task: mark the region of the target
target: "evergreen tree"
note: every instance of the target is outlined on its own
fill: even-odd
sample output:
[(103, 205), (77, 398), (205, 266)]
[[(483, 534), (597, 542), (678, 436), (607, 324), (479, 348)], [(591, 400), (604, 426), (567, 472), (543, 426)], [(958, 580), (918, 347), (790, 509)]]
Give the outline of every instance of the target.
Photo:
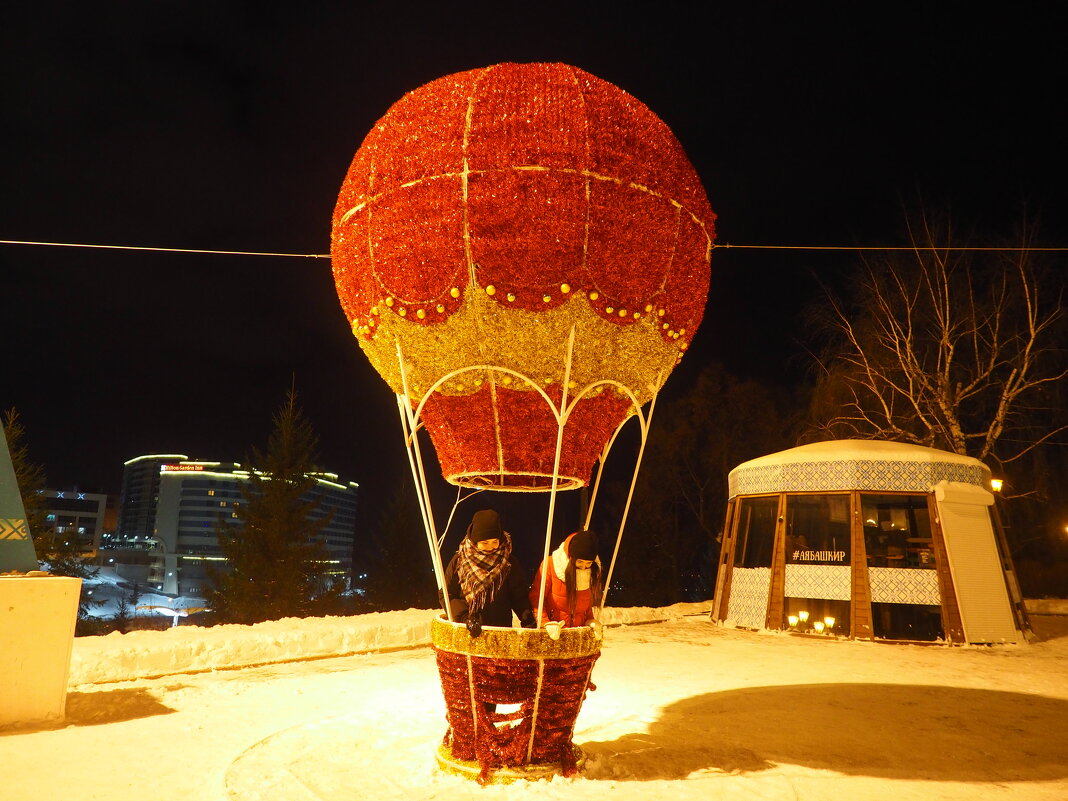
[(124, 592), (118, 599), (116, 607), (116, 613), (111, 620), (111, 624), (115, 630), (125, 633), (131, 629), (132, 622), (136, 615), (136, 610), (141, 594), (138, 583), (134, 582), (128, 592)]
[(320, 510), (320, 501), (312, 498), (318, 438), (298, 407), (295, 390), (291, 390), (273, 421), (273, 428), (265, 454), (254, 449), (251, 462), (257, 466), (242, 491), (242, 501), (235, 506), (236, 525), (220, 521), (216, 529), (223, 556), (227, 559), (229, 571), (210, 571), (215, 586), (207, 593), (208, 603), (222, 621), (247, 624), (286, 617), (300, 617), (332, 611), (344, 587), (329, 581), (325, 548), (319, 536), (332, 517)]
[(118, 599), (116, 607), (116, 612), (111, 621), (114, 629), (122, 633), (126, 633), (129, 628), (129, 624), (132, 617), (132, 609), (126, 594), (122, 594)]
[[(46, 478), (43, 467), (31, 460), (26, 442), (26, 432), (20, 421), (18, 411), (13, 407), (4, 412), (2, 421), (9, 448), (16, 479), (26, 515), (27, 522), (38, 558), (52, 575), (87, 579), (95, 577), (100, 569), (93, 565), (77, 533), (57, 532), (55, 525), (49, 525), (46, 519), (45, 495)], [(79, 605), (79, 615), (84, 617), (93, 603), (89, 598), (84, 583)]]
[(438, 605), (436, 584), (433, 573), (433, 566), (414, 488), (411, 481), (402, 477), (389, 497), (376, 527), (369, 537), (372, 547), (366, 588), (368, 605), (377, 610), (417, 608), (433, 608)]
[(25, 430), (21, 423), (17, 409), (11, 408), (4, 412), (2, 421), (9, 449), (16, 480), (22, 500), (27, 522), (39, 559), (43, 551), (42, 543), (38, 539), (45, 531), (45, 510), (43, 493), (47, 484), (43, 467), (30, 459)]

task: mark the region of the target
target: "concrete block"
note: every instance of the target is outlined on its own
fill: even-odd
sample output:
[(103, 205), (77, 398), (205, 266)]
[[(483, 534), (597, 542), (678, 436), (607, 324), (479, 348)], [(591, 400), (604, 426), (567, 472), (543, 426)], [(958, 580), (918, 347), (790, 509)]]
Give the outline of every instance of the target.
[(61, 723), (64, 718), (68, 676), (81, 584), (81, 579), (50, 576), (0, 576), (0, 727)]

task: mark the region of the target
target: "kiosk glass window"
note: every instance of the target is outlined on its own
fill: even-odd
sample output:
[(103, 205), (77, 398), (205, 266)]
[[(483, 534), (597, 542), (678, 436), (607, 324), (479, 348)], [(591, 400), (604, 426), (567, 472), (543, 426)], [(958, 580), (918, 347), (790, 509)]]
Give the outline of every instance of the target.
[(845, 494), (828, 494), (789, 494), (786, 499), (784, 628), (790, 631), (809, 634), (846, 635), (850, 634), (851, 562), (850, 495)]
[(861, 495), (861, 507), (868, 566), (925, 569), (935, 569), (935, 557), (932, 542), (931, 525), (927, 495)]
[(786, 564), (851, 565), (851, 544), (849, 514), (850, 499), (848, 495), (790, 495), (787, 499), (786, 526)]
[(777, 496), (742, 498), (738, 504), (736, 539), (734, 558), (734, 566), (744, 568), (771, 567), (777, 513), (779, 500)]
[(876, 638), (930, 641), (941, 639), (944, 635), (938, 589), (928, 497), (924, 495), (875, 495), (861, 494), (861, 509), (870, 581), (873, 632)]

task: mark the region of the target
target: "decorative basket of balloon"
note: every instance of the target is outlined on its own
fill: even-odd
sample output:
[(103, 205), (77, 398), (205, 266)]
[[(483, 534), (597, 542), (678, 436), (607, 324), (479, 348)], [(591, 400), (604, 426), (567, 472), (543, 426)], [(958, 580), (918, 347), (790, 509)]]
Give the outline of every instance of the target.
[[(565, 64), (501, 64), (436, 79), (399, 99), (365, 138), (348, 170), (333, 216), (332, 263), (339, 299), (360, 347), (396, 395), (402, 431), (439, 588), (445, 598), (441, 551), (445, 537), (432, 508), (421, 441), (428, 434), (446, 481), (470, 492), (543, 492), (549, 496), (543, 557), (548, 560), (558, 492), (593, 486), (583, 526), (589, 527), (605, 462), (621, 428), (631, 418), (638, 420), (641, 441), (630, 482), (632, 494), (658, 392), (689, 346), (705, 312), (715, 219), (699, 178), (670, 129), (641, 102), (618, 87)], [(539, 766), (570, 774), (582, 761), (571, 737), (601, 646), (599, 626), (529, 630), (487, 627), (475, 638), (446, 611), (432, 628), (449, 723), (438, 764), (487, 781), (503, 772), (536, 776)], [(604, 587), (609, 588), (631, 497), (627, 495)]]
[(551, 773), (573, 774), (582, 762), (583, 754), (572, 742), (574, 726), (588, 689), (593, 668), (600, 653), (601, 631), (591, 626), (567, 628), (551, 633), (545, 629), (483, 628), (479, 637), (472, 637), (466, 626), (437, 618), (432, 624), (432, 637), (447, 710), (448, 729), (437, 755), (439, 765), (445, 770), (485, 780), (507, 781), (517, 778), (537, 778)]

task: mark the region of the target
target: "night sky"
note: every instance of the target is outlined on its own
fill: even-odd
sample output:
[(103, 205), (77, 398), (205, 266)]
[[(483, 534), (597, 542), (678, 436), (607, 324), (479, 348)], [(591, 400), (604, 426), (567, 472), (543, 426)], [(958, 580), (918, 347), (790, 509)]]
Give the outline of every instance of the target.
[[(982, 13), (972, 4), (881, 5), (530, 3), (303, 3), (139, 3), (9, 4), (0, 30), (1, 239), (314, 254), (329, 253), (330, 217), (345, 170), (368, 129), (403, 93), (442, 75), (504, 61), (564, 61), (617, 84), (645, 102), (675, 131), (703, 180), (718, 218), (719, 244), (902, 244), (903, 210), (948, 204), (962, 225), (987, 234), (1010, 234), (1023, 209), (1040, 218), (1045, 243), (1068, 245), (1064, 105), (1066, 66), (1061, 26), (1025, 4)], [(404, 476), (395, 400), (357, 348), (338, 304), (327, 260), (103, 251), (0, 245), (3, 309), (0, 407), (20, 409), (34, 458), (45, 465), (51, 487), (118, 492), (123, 460), (146, 453), (181, 452), (196, 458), (239, 459), (266, 440), (272, 416), (293, 379), (305, 410), (321, 437), (324, 466), (376, 493)], [(676, 391), (708, 360), (722, 361), (732, 371), (787, 387), (806, 375), (798, 311), (818, 293), (819, 281), (835, 282), (857, 257), (813, 252), (717, 250), (704, 326), (667, 391)]]

